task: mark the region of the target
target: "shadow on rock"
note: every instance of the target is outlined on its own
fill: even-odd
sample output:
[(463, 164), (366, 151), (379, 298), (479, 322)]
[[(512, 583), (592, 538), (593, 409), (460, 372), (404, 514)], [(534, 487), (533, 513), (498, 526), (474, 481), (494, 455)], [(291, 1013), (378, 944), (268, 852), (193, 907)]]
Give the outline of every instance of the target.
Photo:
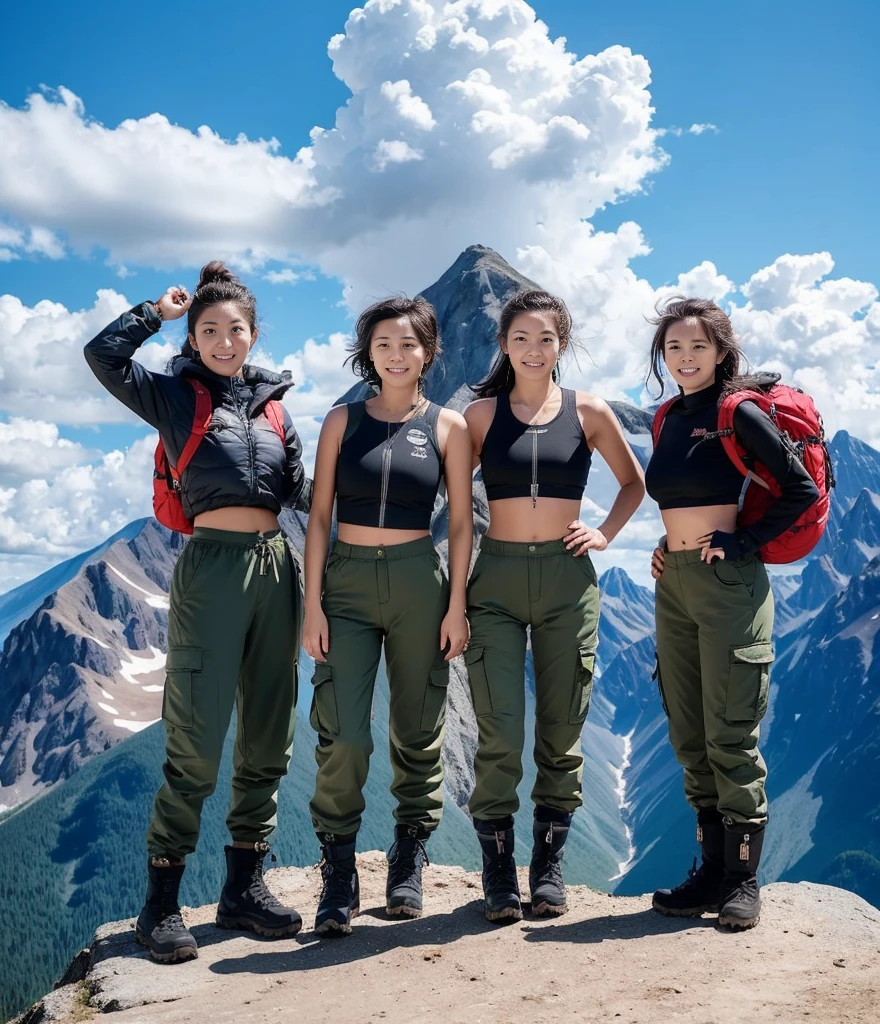
[[(358, 925), (356, 918), (351, 936), (319, 937), (311, 930), (301, 932), (294, 940), (301, 946), (297, 951), (255, 952), (243, 957), (220, 960), (210, 965), (210, 972), (226, 975), (239, 973), (262, 974), (278, 974), (288, 971), (307, 971), (354, 962), (413, 947), (450, 944), (465, 936), (497, 931), (498, 926), (487, 922), (482, 913), (482, 900), (475, 900), (446, 914), (435, 914), (415, 920), (388, 920), (384, 926)], [(385, 919), (383, 910), (368, 908), (360, 915)]]
[(600, 943), (606, 941), (626, 940), (675, 933), (697, 928), (714, 927), (717, 919), (713, 916), (702, 918), (686, 918), (666, 917), (650, 909), (633, 913), (620, 915), (608, 915), (569, 923), (549, 924), (524, 928), (526, 941), (538, 942)]

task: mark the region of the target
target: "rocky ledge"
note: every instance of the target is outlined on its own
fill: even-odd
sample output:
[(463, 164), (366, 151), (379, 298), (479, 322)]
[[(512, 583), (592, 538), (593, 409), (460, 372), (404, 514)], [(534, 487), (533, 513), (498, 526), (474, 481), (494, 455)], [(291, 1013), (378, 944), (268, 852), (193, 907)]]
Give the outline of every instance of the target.
[[(733, 934), (717, 929), (713, 919), (669, 920), (650, 911), (650, 896), (620, 897), (573, 886), (569, 914), (552, 921), (528, 920), (498, 928), (482, 918), (479, 875), (454, 867), (432, 865), (425, 870), (426, 914), (416, 921), (388, 921), (384, 915), (384, 855), (373, 852), (359, 857), (363, 909), (352, 937), (320, 940), (306, 929), (293, 939), (272, 942), (215, 928), (211, 905), (183, 912), (200, 945), (199, 959), (178, 965), (154, 965), (134, 940), (132, 919), (108, 924), (98, 930), (92, 947), (75, 960), (60, 986), (18, 1020), (18, 1024), (72, 1024), (109, 1011), (119, 1023), (248, 1021), (361, 1024), (365, 1022), (455, 1024), (508, 1021), (548, 1024), (563, 1020), (636, 1024), (818, 1021), (824, 1024), (876, 1024), (880, 993), (880, 912), (849, 891), (808, 883), (774, 883), (763, 888), (764, 907), (760, 924), (752, 932)], [(318, 869), (281, 868), (268, 873), (274, 891), (299, 908), (310, 925), (321, 883)]]

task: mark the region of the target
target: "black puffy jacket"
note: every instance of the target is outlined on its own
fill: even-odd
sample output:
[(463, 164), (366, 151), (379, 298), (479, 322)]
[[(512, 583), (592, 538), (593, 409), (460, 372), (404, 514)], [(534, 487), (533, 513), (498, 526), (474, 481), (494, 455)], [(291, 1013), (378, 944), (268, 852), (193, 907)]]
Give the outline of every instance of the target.
[(159, 432), (171, 463), (175, 463), (190, 436), (195, 412), (195, 390), (186, 378), (195, 377), (209, 389), (214, 409), (210, 427), (181, 478), (183, 508), (188, 517), (228, 506), (263, 507), (277, 514), (284, 505), (308, 511), (311, 497), (311, 480), (307, 479), (301, 461), (302, 445), (286, 409), (284, 413), (285, 439), (284, 446), (263, 412), (268, 401), (279, 399), (292, 385), (289, 373), (279, 374), (245, 364), (242, 378), (218, 376), (196, 361), (178, 358), (172, 375), (152, 373), (131, 358), (139, 347), (162, 327), (153, 303), (144, 303), (123, 314), (85, 346), (84, 355), (92, 371), (109, 392)]

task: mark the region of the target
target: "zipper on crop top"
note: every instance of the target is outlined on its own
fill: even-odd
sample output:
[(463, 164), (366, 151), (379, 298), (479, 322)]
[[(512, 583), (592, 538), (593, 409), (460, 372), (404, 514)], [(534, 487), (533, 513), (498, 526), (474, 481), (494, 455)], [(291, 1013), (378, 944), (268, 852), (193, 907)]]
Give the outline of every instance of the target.
[(382, 529), (384, 526), (391, 465), (393, 442), (393, 438), (390, 443), (386, 443), (382, 452), (381, 472), (380, 501), (378, 523), (378, 528)]
[(540, 430), (536, 428), (532, 428), (528, 431), (532, 437), (532, 476), (530, 490), (533, 508), (536, 508), (539, 487), (537, 480), (538, 458), (537, 441)]

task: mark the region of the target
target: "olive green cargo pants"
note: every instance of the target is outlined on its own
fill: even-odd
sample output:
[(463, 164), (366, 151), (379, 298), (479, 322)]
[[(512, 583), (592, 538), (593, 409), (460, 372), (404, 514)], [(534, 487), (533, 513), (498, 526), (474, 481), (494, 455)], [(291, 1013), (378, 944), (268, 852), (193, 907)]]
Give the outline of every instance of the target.
[(315, 663), (311, 724), (318, 734), (316, 787), (310, 810), (315, 831), (323, 836), (346, 837), (358, 832), (365, 804), (362, 793), (373, 748), (370, 723), (375, 679), (383, 644), (389, 685), (390, 709), (389, 746), (393, 773), (391, 791), (397, 801), (396, 822), (415, 825), (430, 833), (436, 828), (442, 812), (442, 749), (449, 667), (439, 646), (441, 625), (448, 608), (449, 588), (430, 536), (415, 541), (383, 547), (358, 546), (337, 541), (327, 563), (322, 605), (329, 625), (329, 650), (326, 663)]
[(701, 561), (698, 550), (665, 553), (665, 569), (656, 586), (657, 660), (659, 688), (669, 723), (669, 735), (678, 760), (683, 766), (686, 798), (693, 808), (714, 807), (735, 821), (761, 824), (767, 821), (766, 765), (758, 749), (759, 723), (767, 710), (770, 666), (775, 656), (772, 643), (773, 600), (765, 565), (753, 555), (741, 560), (719, 560), (710, 566)]
[(468, 612), (472, 634), (465, 657), (479, 736), (475, 765), (475, 788), (468, 806), (475, 820), (496, 820), (515, 813), (519, 805), (517, 787), (521, 779), (525, 726), (525, 664), (527, 627), (531, 627), (536, 696), (535, 759), (538, 773), (531, 797), (536, 805), (572, 812), (581, 805), (582, 754), (581, 733), (589, 707), (598, 634), (599, 598), (596, 574), (588, 555), (573, 557), (561, 540), (529, 544), (497, 541), (484, 536), (468, 587)]
[(156, 796), (147, 838), (152, 856), (181, 858), (195, 850), (203, 802), (214, 790), (233, 704), (237, 707), (231, 803), (226, 822), (233, 840), (254, 842), (266, 839), (275, 828), (278, 784), (288, 768), (294, 734), (301, 607), (300, 575), (280, 531), (257, 535), (197, 527), (177, 562), (171, 582), (168, 650), (162, 715), (167, 735), (164, 783)]

